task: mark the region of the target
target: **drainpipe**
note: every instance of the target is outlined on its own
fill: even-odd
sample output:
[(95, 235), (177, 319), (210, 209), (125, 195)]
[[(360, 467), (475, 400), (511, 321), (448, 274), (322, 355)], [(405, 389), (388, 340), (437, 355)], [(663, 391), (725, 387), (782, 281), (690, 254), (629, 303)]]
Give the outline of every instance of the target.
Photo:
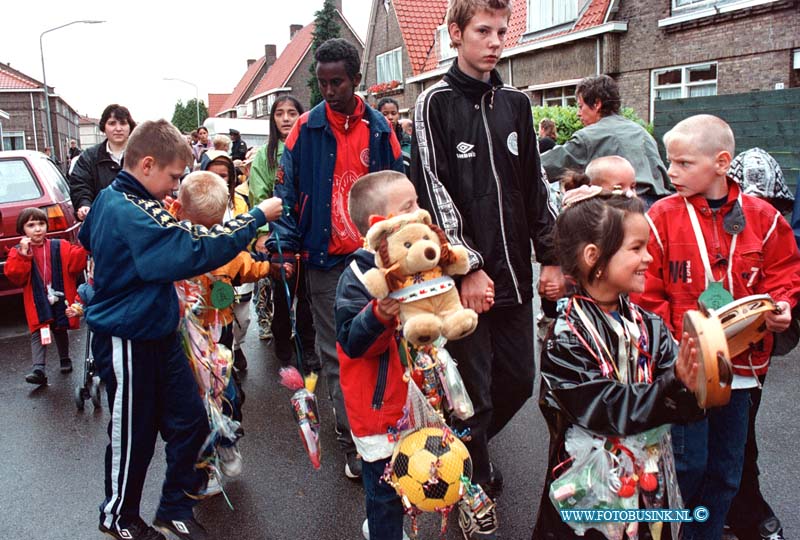
[(513, 81), (513, 58), (509, 57), (508, 60), (508, 85), (510, 86), (514, 86)]
[(601, 73), (601, 55), (600, 51), (601, 47), (601, 42), (599, 37), (597, 37), (596, 40), (596, 74), (598, 77)]
[(35, 150), (38, 151), (38, 138), (36, 126), (36, 117), (33, 96), (32, 92), (28, 95), (30, 96), (31, 110), (32, 118), (32, 122), (34, 134), (34, 140)]

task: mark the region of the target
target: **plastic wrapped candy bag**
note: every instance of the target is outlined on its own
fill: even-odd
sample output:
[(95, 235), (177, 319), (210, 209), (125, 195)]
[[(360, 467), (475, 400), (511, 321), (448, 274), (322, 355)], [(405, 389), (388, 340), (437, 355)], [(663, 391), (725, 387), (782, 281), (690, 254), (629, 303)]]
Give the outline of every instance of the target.
[(467, 392), (462, 378), (459, 372), (455, 361), (446, 349), (440, 346), (437, 350), (437, 356), (439, 363), (441, 383), (449, 406), (453, 415), (461, 420), (466, 420), (474, 415), (474, 408), (471, 400)]
[(320, 424), (316, 394), (306, 388), (306, 382), (296, 368), (289, 367), (280, 369), (281, 383), (294, 392), (290, 400), (294, 417), (297, 424), (305, 448), (314, 468), (319, 469), (321, 465), (321, 450), (319, 438)]

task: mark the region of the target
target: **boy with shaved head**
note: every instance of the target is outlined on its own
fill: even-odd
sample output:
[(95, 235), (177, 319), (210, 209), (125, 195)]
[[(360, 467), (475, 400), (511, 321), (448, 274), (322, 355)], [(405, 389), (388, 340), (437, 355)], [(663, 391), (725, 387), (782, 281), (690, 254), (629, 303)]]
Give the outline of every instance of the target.
[(681, 339), (683, 314), (701, 301), (709, 308), (716, 309), (736, 299), (755, 294), (769, 294), (781, 310), (766, 315), (767, 336), (733, 359), (734, 372), (730, 402), (724, 406), (709, 410), (706, 418), (697, 422), (673, 425), (672, 432), (678, 478), (686, 508), (705, 506), (709, 512), (708, 521), (685, 523), (682, 539), (720, 539), (726, 516), (741, 479), (745, 443), (748, 427), (749, 389), (758, 385), (758, 376), (767, 372), (774, 333), (785, 331), (791, 320), (791, 309), (800, 297), (800, 260), (790, 226), (769, 203), (745, 194), (727, 174), (735, 146), (733, 131), (722, 119), (709, 115), (697, 115), (681, 121), (663, 137), (670, 165), (668, 175), (678, 193), (655, 203), (648, 213), (652, 231), (648, 249), (654, 260), (647, 270), (645, 291), (635, 302), (661, 316), (669, 325), (676, 339)]

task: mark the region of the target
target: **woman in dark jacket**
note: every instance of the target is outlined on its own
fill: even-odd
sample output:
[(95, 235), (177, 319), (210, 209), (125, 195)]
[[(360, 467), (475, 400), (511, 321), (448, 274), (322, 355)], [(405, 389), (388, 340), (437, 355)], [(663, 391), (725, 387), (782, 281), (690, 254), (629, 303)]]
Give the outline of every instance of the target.
[(79, 220), (84, 220), (92, 204), (98, 193), (112, 182), (122, 168), (124, 152), (131, 132), (136, 125), (129, 111), (126, 107), (116, 104), (111, 104), (104, 109), (100, 121), (100, 129), (105, 133), (106, 138), (103, 142), (88, 149), (80, 155), (69, 177), (71, 199)]

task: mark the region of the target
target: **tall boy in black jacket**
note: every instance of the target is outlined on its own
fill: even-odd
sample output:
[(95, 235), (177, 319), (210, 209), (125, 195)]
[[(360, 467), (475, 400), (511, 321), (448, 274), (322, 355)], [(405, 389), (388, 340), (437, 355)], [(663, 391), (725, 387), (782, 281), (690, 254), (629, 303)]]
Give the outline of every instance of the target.
[[(447, 17), (448, 31), (459, 56), (442, 81), (420, 94), (415, 107), (415, 124), (411, 175), (422, 207), (428, 209), (451, 243), (462, 245), (468, 249), (471, 272), (460, 281), (461, 303), (481, 314), (476, 332), (469, 337), (446, 345), (458, 363), (476, 414), (457, 428), (470, 428), (470, 440), (466, 441), (474, 466), (473, 481), (482, 485), (490, 496), (496, 497), (502, 488), (502, 477), (490, 461), (487, 441), (499, 433), (532, 394), (535, 368), (533, 341), (533, 283), (530, 241), (533, 240), (538, 261), (543, 264), (540, 285), (560, 278), (560, 270), (555, 265), (550, 234), (556, 216), (548, 201), (548, 187), (542, 178), (529, 98), (512, 87), (504, 86), (495, 67), (503, 48), (511, 12), (509, 0), (451, 0)], [(494, 538), (497, 522), (478, 518), (462, 506), (459, 522), (467, 538)], [(486, 301), (486, 289), (495, 288), (495, 302)]]

